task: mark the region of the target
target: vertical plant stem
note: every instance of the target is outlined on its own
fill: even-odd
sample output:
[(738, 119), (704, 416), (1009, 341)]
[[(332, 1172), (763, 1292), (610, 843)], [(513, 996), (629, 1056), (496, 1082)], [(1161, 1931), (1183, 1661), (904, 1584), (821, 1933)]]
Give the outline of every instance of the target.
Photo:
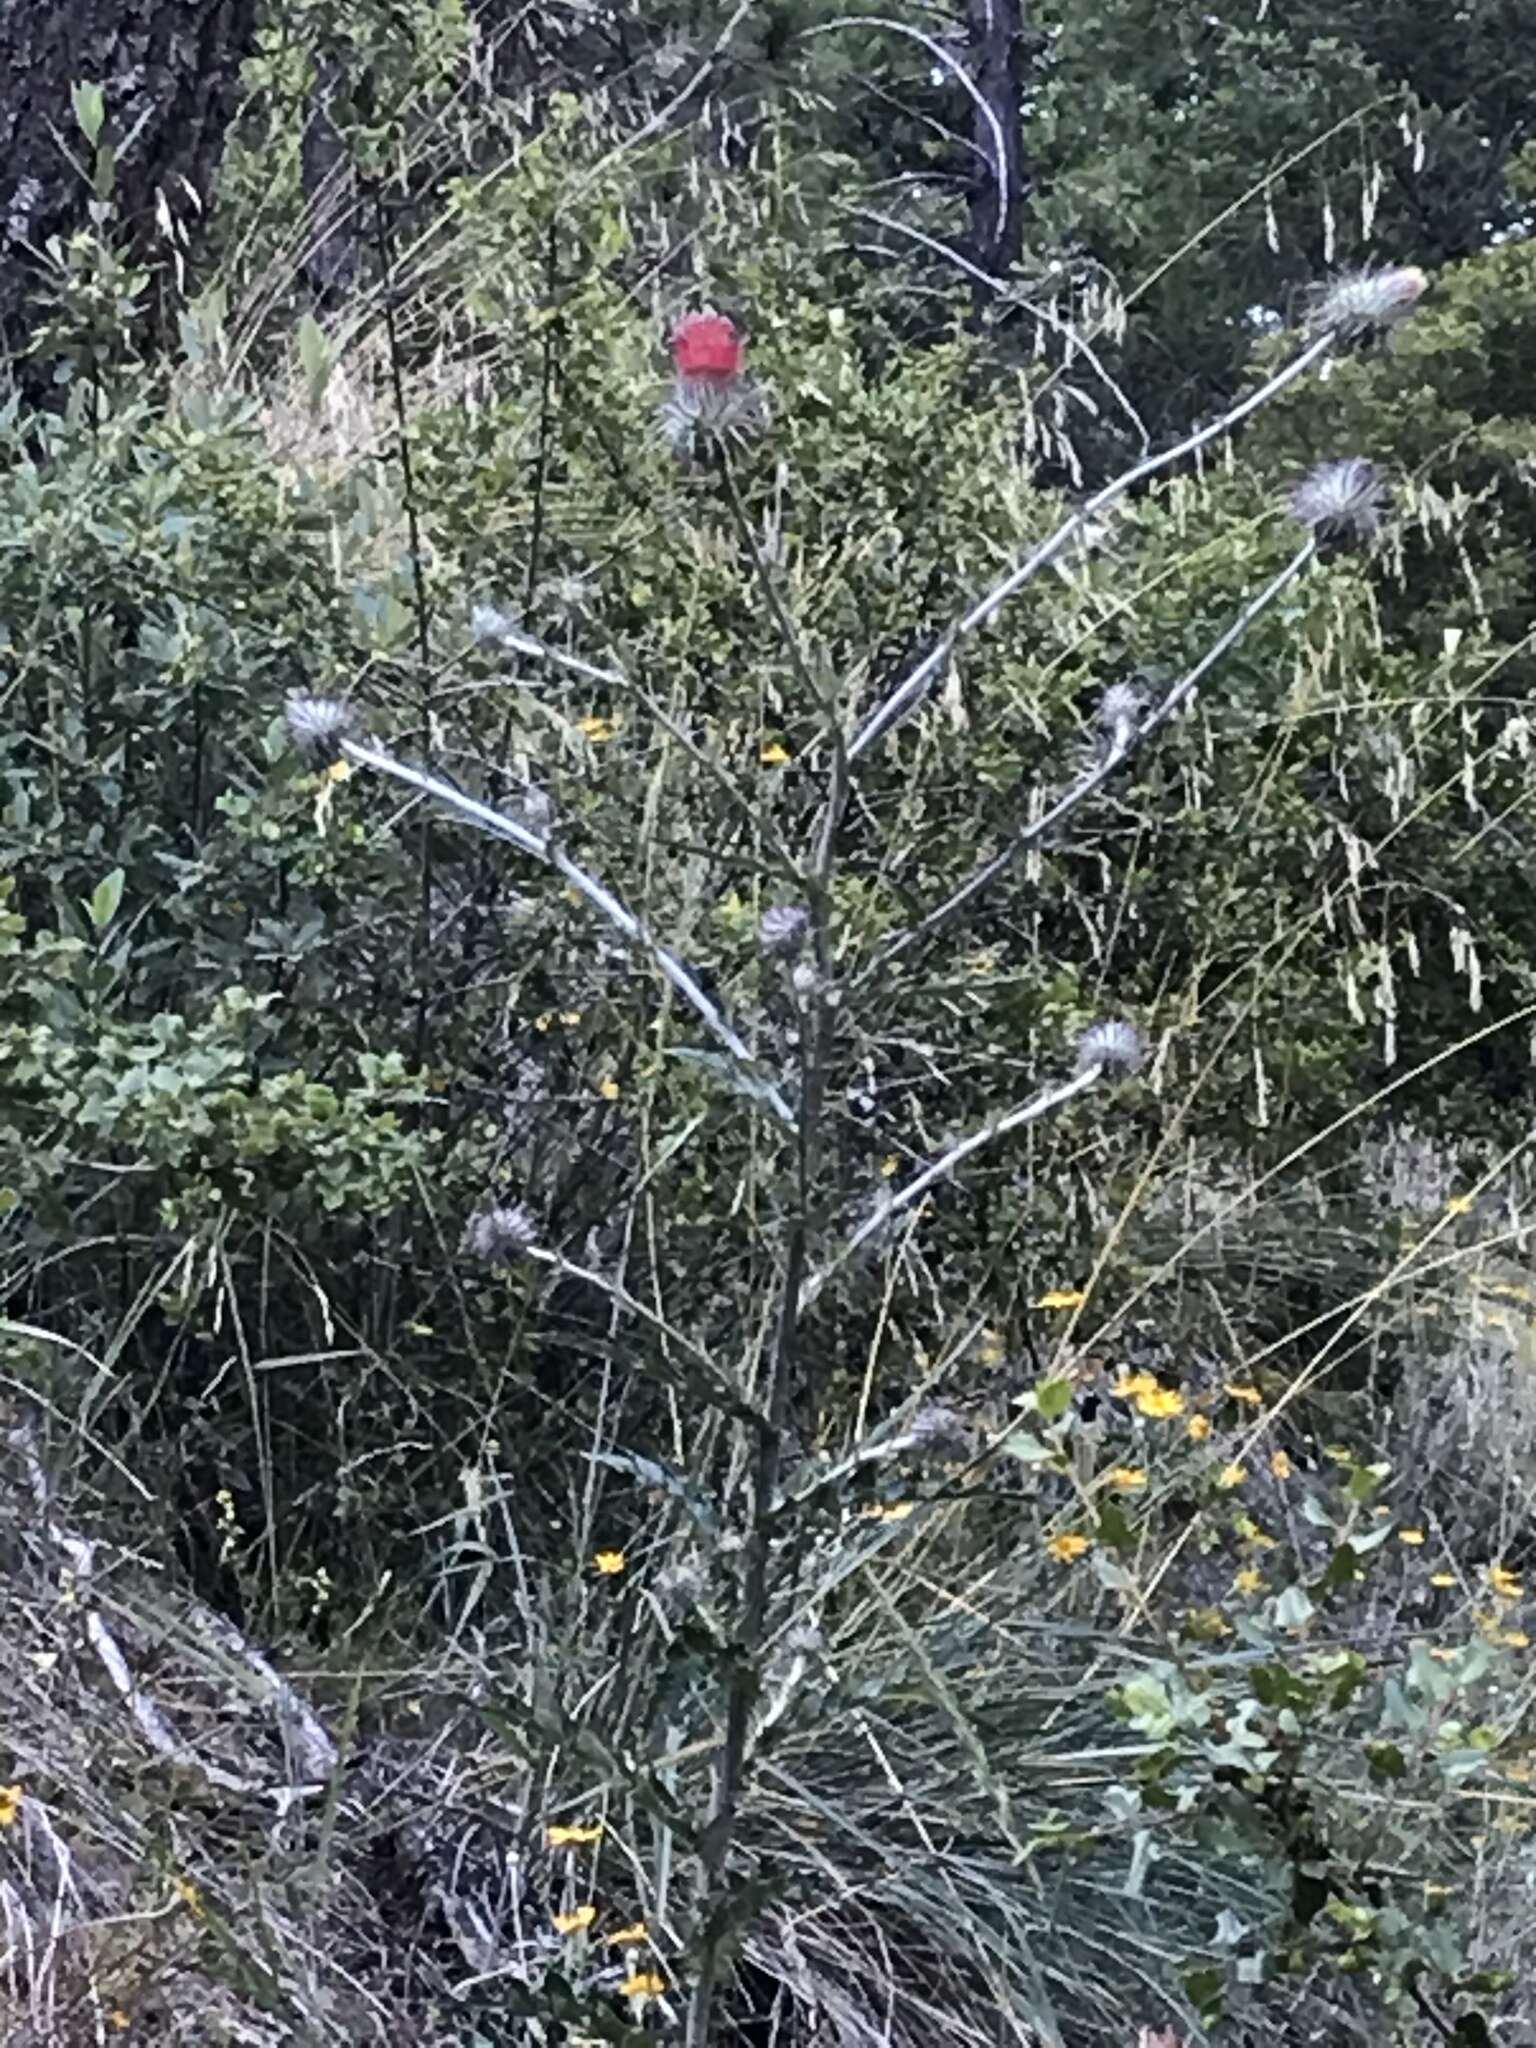
[(821, 1161), (825, 1091), (836, 1018), (832, 983), (831, 884), (837, 834), (849, 786), (848, 760), (833, 702), (819, 687), (742, 503), (728, 455), (721, 451), (726, 495), (757, 579), (798, 679), (820, 711), (833, 749), (833, 770), (810, 861), (802, 877), (810, 911), (816, 976), (801, 1020), (795, 1204), (789, 1231), (764, 1422), (757, 1429), (738, 1627), (726, 1687), (724, 1726), (717, 1761), (714, 1800), (700, 1851), (705, 1935), (687, 2017), (687, 2048), (709, 2048), (712, 2016), (727, 1936), (728, 1866), (748, 1777), (753, 1711), (767, 1631), (775, 1512), (793, 1396), (800, 1386), (807, 1432), (815, 1434), (817, 1395), (805, 1382), (800, 1327)]

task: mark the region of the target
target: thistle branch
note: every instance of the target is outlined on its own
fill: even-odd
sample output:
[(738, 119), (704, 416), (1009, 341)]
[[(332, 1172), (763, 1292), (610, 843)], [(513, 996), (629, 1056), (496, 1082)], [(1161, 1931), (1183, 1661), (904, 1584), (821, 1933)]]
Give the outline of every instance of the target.
[(552, 868), (639, 952), (643, 953), (751, 1080), (752, 1089), (786, 1127), (795, 1128), (795, 1115), (777, 1089), (764, 1078), (753, 1054), (686, 965), (647, 930), (640, 920), (597, 878), (569, 857), (556, 839), (535, 830), (437, 776), (402, 762), (383, 748), (345, 735), (349, 715), (344, 707), (325, 700), (290, 700), (289, 723), (296, 738), (312, 747), (322, 744), (355, 766), (369, 768), (447, 806), (463, 818)]
[(806, 1280), (800, 1296), (800, 1309), (809, 1308), (836, 1273), (878, 1234), (935, 1185), (949, 1178), (964, 1162), (994, 1142), (1038, 1120), (1089, 1091), (1116, 1065), (1126, 1062), (1100, 1058), (1082, 1066), (1067, 1080), (1044, 1088), (1025, 1103), (1001, 1113), (961, 1139), (923, 1169), (866, 1217), (828, 1264)]
[(945, 901), (884, 947), (869, 971), (881, 968), (911, 945), (936, 931), (999, 876), (1018, 855), (1038, 844), (1074, 810), (1114, 775), (1140, 747), (1188, 703), (1203, 678), (1244, 636), (1256, 619), (1315, 560), (1319, 546), (1312, 536), (1245, 607), (1222, 634), (1139, 723), (1117, 723), (1101, 758), (1038, 818), (1012, 833), (998, 853), (978, 868)]
[(855, 761), (918, 704), (947, 665), (957, 644), (991, 619), (1007, 601), (1056, 558), (1083, 526), (1140, 482), (1192, 454), (1227, 433), (1313, 367), (1335, 348), (1338, 336), (1331, 327), (1321, 333), (1254, 392), (1165, 452), (1147, 456), (1105, 485), (957, 620), (856, 731), (847, 748), (849, 761)]

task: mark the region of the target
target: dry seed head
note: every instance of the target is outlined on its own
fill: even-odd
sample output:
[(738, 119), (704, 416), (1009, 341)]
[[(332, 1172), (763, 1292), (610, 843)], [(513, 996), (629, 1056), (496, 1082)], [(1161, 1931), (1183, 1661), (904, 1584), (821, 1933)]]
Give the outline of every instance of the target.
[(464, 1232), (463, 1249), (471, 1256), (490, 1265), (513, 1263), (537, 1243), (537, 1227), (531, 1214), (522, 1204), (515, 1204), (489, 1206), (471, 1218)]
[(1145, 1046), (1141, 1035), (1134, 1026), (1122, 1020), (1106, 1020), (1091, 1027), (1080, 1036), (1077, 1051), (1077, 1069), (1080, 1074), (1092, 1068), (1101, 1069), (1105, 1075), (1133, 1074), (1141, 1065), (1145, 1056)]
[(285, 715), (290, 737), (301, 750), (313, 758), (324, 761), (334, 760), (340, 752), (341, 744), (356, 728), (356, 714), (343, 700), (295, 692), (286, 699)]
[(1376, 464), (1362, 457), (1354, 456), (1320, 464), (1294, 486), (1290, 494), (1290, 508), (1295, 519), (1311, 530), (1319, 543), (1343, 547), (1368, 543), (1379, 531), (1388, 496), (1387, 484)]
[(1384, 339), (1411, 314), (1429, 285), (1425, 272), (1413, 265), (1356, 269), (1341, 274), (1314, 292), (1308, 325), (1313, 334), (1332, 332), (1344, 343), (1359, 344)]

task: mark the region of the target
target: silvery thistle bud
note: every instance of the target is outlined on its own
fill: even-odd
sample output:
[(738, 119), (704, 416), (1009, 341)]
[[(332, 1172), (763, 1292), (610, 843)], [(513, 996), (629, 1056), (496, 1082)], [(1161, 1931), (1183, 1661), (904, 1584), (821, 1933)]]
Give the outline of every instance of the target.
[(536, 1244), (538, 1233), (533, 1217), (523, 1205), (515, 1203), (488, 1207), (471, 1218), (464, 1232), (463, 1248), (467, 1254), (489, 1265), (512, 1264)]
[(1354, 456), (1320, 464), (1290, 490), (1291, 514), (1313, 533), (1321, 552), (1332, 553), (1367, 544), (1377, 536), (1388, 500), (1388, 487), (1378, 466), (1363, 457)]
[(1080, 1074), (1094, 1068), (1101, 1069), (1105, 1076), (1134, 1073), (1142, 1065), (1146, 1050), (1141, 1035), (1133, 1025), (1119, 1020), (1107, 1020), (1094, 1025), (1081, 1035), (1077, 1049), (1077, 1070)]
[(802, 948), (809, 930), (809, 914), (803, 907), (796, 905), (774, 905), (765, 911), (759, 923), (758, 940), (760, 949), (766, 957), (793, 958)]
[(285, 716), (289, 733), (296, 746), (313, 759), (328, 762), (339, 757), (342, 742), (356, 730), (357, 719), (352, 707), (342, 700), (305, 693), (292, 693), (285, 702)]

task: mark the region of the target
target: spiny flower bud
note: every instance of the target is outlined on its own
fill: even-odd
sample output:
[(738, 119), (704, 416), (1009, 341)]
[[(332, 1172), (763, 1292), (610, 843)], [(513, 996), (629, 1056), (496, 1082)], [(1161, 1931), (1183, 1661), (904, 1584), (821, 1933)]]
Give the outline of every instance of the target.
[(1320, 546), (1331, 551), (1369, 542), (1377, 535), (1388, 498), (1387, 484), (1376, 464), (1358, 456), (1322, 463), (1294, 486), (1290, 494), (1290, 508), (1295, 519), (1312, 531)]
[(1113, 757), (1130, 744), (1141, 718), (1145, 705), (1144, 695), (1138, 687), (1128, 682), (1112, 684), (1105, 691), (1095, 712), (1095, 722), (1104, 736), (1105, 746)]
[(975, 1436), (973, 1429), (955, 1409), (944, 1403), (930, 1402), (919, 1408), (912, 1420), (908, 1440), (913, 1451), (920, 1455), (943, 1459), (961, 1458), (969, 1455), (974, 1448)]
[(1333, 332), (1342, 342), (1359, 345), (1384, 339), (1410, 315), (1429, 286), (1425, 272), (1411, 265), (1356, 269), (1342, 274), (1314, 292), (1308, 324), (1313, 333)]
[(486, 1207), (471, 1218), (464, 1231), (463, 1248), (466, 1253), (486, 1264), (495, 1265), (513, 1263), (536, 1244), (538, 1233), (533, 1217), (523, 1205), (516, 1203)]
[(809, 929), (809, 915), (803, 907), (796, 905), (774, 905), (764, 912), (759, 924), (758, 941), (761, 952), (768, 957), (792, 958), (801, 950)]
[(742, 378), (726, 384), (679, 377), (659, 410), (659, 429), (664, 443), (681, 458), (692, 453), (698, 437), (741, 443), (762, 432), (768, 423), (768, 407), (763, 393), (756, 385)]
[(285, 715), (290, 737), (301, 750), (313, 758), (329, 762), (340, 753), (341, 744), (356, 728), (356, 717), (352, 707), (342, 700), (304, 693), (293, 693), (285, 703)]
[(1134, 1073), (1143, 1063), (1145, 1048), (1141, 1035), (1133, 1025), (1121, 1020), (1106, 1020), (1091, 1027), (1080, 1036), (1077, 1049), (1077, 1070), (1080, 1074), (1097, 1067), (1106, 1075)]

